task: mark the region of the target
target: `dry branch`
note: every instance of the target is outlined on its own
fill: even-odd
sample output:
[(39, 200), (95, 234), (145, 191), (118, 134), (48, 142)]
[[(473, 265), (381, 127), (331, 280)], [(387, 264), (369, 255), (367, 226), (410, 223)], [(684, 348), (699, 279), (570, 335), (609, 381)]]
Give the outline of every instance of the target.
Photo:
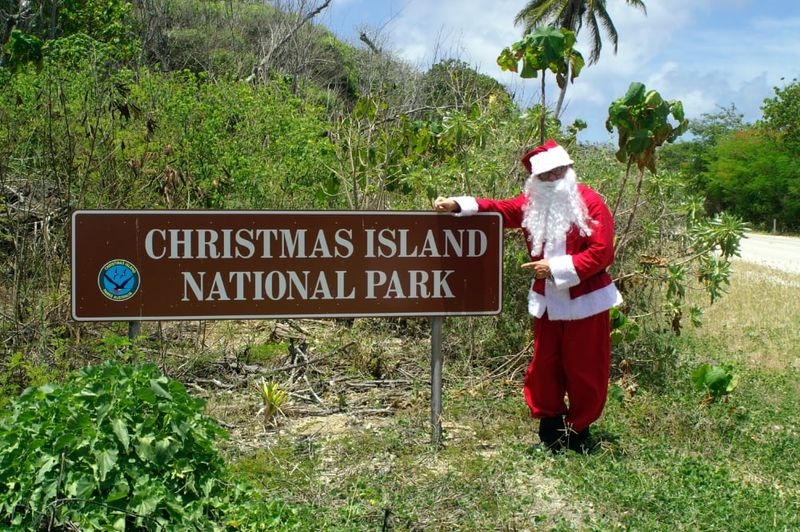
[(320, 6), (303, 16), (295, 26), (287, 32), (279, 42), (272, 47), (253, 70), (250, 76), (247, 77), (245, 81), (249, 83), (254, 81), (256, 77), (264, 72), (271, 62), (272, 58), (279, 49), (284, 46), (287, 41), (301, 28), (310, 20), (320, 13), (329, 6), (331, 0), (325, 0)]
[(367, 35), (366, 32), (362, 31), (359, 36), (360, 40), (366, 44), (374, 54), (381, 54), (381, 50), (373, 42)]

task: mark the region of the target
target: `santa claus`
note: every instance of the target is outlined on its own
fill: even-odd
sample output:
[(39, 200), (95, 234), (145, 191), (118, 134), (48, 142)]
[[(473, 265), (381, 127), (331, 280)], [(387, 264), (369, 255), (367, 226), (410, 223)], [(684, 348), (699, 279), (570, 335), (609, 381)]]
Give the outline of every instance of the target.
[(534, 353), (524, 381), (524, 395), (533, 417), (538, 418), (541, 447), (555, 452), (567, 448), (580, 452), (588, 449), (589, 425), (600, 417), (606, 401), (610, 368), (610, 328), (609, 309), (621, 303), (622, 299), (607, 270), (614, 260), (614, 233), (612, 216), (603, 199), (593, 190), (577, 181), (572, 159), (564, 148), (550, 140), (525, 155), (521, 161), (530, 174), (523, 192), (513, 199), (497, 200), (468, 197), (436, 198), (435, 209), (439, 212), (451, 212), (461, 216), (488, 211), (501, 213), (506, 229), (523, 228), (532, 261), (521, 265), (535, 274), (528, 295), (529, 313), (534, 316)]

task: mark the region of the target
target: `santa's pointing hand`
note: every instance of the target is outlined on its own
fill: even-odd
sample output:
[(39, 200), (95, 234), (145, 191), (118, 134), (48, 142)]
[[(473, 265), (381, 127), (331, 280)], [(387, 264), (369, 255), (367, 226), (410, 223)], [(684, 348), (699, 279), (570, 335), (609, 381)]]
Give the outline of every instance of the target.
[(552, 274), (550, 268), (548, 261), (546, 259), (542, 259), (537, 261), (525, 263), (520, 266), (524, 269), (533, 270), (536, 279), (543, 279), (550, 278)]

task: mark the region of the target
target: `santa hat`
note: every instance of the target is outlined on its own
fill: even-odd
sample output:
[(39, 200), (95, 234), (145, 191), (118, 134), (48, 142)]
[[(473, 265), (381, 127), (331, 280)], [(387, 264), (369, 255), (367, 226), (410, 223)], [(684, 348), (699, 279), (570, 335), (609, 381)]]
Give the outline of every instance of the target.
[(535, 148), (523, 156), (521, 161), (529, 173), (536, 175), (541, 174), (562, 166), (572, 165), (574, 163), (565, 149), (552, 140), (547, 140), (544, 144)]

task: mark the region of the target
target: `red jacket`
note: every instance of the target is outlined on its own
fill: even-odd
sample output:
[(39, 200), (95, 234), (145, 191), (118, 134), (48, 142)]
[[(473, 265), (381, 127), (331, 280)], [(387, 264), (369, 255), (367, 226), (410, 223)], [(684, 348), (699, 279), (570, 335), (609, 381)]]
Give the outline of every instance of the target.
[[(614, 258), (614, 235), (613, 218), (603, 199), (592, 189), (579, 183), (578, 188), (591, 220), (592, 235), (582, 235), (575, 225), (567, 234), (565, 242), (561, 242), (553, 252), (532, 256), (533, 261), (546, 258), (550, 265), (553, 279), (534, 279), (529, 296), (529, 311), (538, 318), (548, 309), (550, 319), (580, 319), (606, 310), (621, 303), (622, 299), (607, 271)], [(501, 213), (506, 229), (523, 228), (530, 254), (531, 246), (528, 231), (521, 226), (528, 197), (523, 193), (513, 199), (497, 200), (465, 197), (455, 198), (461, 207), (463, 215), (485, 211)]]

